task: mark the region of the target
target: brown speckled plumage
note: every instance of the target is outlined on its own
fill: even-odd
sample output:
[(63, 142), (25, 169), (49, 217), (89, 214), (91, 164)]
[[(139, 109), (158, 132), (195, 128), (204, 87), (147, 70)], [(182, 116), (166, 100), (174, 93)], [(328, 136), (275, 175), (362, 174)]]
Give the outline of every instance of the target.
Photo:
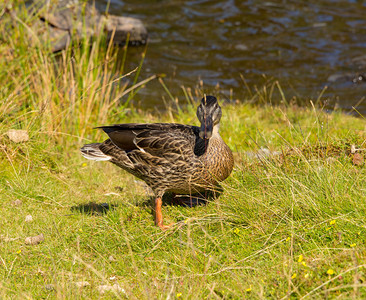
[(98, 160), (108, 160), (146, 182), (153, 190), (157, 198), (161, 198), (165, 192), (172, 192), (178, 194), (192, 194), (213, 188), (228, 177), (232, 171), (234, 162), (232, 152), (222, 139), (218, 133), (218, 126), (221, 116), (221, 110), (215, 97), (210, 96), (203, 98), (196, 114), (201, 122), (201, 127), (169, 123), (141, 124), (124, 124), (100, 127), (109, 135), (109, 139), (102, 143), (85, 145), (81, 150), (86, 158)]

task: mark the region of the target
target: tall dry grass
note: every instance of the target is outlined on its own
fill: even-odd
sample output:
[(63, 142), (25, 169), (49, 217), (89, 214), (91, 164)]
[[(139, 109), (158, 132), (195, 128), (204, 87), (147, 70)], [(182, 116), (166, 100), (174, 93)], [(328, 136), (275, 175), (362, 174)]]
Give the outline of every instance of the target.
[[(126, 108), (138, 89), (144, 84), (156, 78), (155, 76), (139, 81), (139, 76), (146, 50), (142, 49), (141, 62), (135, 69), (120, 73), (124, 68), (124, 62), (119, 61), (118, 53), (111, 43), (107, 44), (102, 34), (91, 40), (76, 41), (66, 50), (55, 54), (51, 53), (48, 46), (39, 43), (31, 44), (30, 37), (35, 35), (30, 26), (33, 17), (28, 15), (24, 6), (14, 12), (7, 13), (4, 5), (0, 27), (3, 39), (3, 43), (0, 49), (0, 64), (3, 66), (0, 71), (1, 88), (0, 119), (2, 124), (0, 130), (4, 132), (9, 128), (27, 129), (40, 134), (58, 143), (65, 143), (86, 138), (91, 127), (117, 119), (121, 119), (126, 112)], [(128, 52), (128, 47), (124, 47), (124, 51)]]

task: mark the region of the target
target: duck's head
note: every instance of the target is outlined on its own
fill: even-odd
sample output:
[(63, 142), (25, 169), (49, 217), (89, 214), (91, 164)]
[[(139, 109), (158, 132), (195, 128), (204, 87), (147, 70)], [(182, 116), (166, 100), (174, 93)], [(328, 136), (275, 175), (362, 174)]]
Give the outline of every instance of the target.
[(202, 98), (201, 103), (197, 109), (197, 117), (201, 123), (199, 135), (201, 139), (210, 139), (213, 133), (218, 133), (219, 124), (222, 114), (221, 108), (218, 103), (217, 99), (213, 96), (206, 96)]

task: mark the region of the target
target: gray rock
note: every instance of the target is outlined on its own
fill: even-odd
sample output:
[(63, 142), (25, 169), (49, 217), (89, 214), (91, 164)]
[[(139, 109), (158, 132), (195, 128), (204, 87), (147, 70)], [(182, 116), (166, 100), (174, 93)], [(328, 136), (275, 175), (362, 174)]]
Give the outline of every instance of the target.
[(129, 44), (134, 45), (145, 44), (147, 40), (147, 31), (141, 21), (135, 18), (110, 15), (106, 16), (102, 15), (93, 5), (81, 0), (34, 0), (32, 6), (31, 13), (37, 17), (31, 27), (34, 33), (30, 35), (30, 39), (33, 44), (42, 43), (49, 43), (53, 52), (57, 52), (66, 48), (72, 40), (80, 40), (105, 33), (109, 42), (114, 33), (113, 41), (117, 44), (125, 44), (128, 38)]
[(235, 49), (238, 50), (243, 51), (247, 51), (248, 49), (248, 47), (244, 44), (237, 44), (236, 46), (235, 44)]
[(361, 73), (352, 73), (348, 72), (350, 73), (344, 73), (340, 74), (338, 73), (330, 75), (327, 79), (327, 81), (332, 83), (337, 82), (351, 82), (356, 84), (361, 83), (365, 83), (366, 81), (366, 75)]

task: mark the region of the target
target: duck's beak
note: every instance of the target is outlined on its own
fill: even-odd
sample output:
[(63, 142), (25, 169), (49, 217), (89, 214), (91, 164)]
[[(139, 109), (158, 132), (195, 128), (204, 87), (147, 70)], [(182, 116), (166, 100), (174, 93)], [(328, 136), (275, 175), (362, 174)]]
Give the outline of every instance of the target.
[(207, 116), (201, 124), (199, 135), (201, 139), (210, 139), (212, 135), (213, 125), (212, 117), (211, 116)]

